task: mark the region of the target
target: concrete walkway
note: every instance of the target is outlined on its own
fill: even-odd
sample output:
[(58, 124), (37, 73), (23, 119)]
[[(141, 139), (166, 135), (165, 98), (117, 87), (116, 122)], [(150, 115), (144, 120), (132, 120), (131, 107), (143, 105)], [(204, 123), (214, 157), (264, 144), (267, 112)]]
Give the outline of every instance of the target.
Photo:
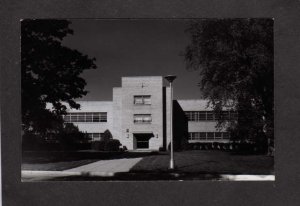
[(108, 173), (127, 172), (129, 172), (130, 169), (141, 160), (143, 159), (141, 158), (130, 158), (128, 159), (124, 158), (125, 159), (104, 160), (99, 161), (85, 165), (78, 167), (72, 169), (64, 170), (64, 172), (85, 172)]
[(126, 158), (122, 159), (106, 160), (101, 160), (96, 162), (71, 169), (66, 170), (62, 171), (37, 171), (23, 170), (22, 173), (22, 181), (40, 181), (51, 180), (52, 178), (72, 176), (80, 176), (84, 175), (93, 176), (104, 176), (102, 177), (114, 176), (114, 173), (121, 172), (129, 172), (129, 171), (135, 164), (139, 162), (143, 158), (131, 158), (127, 159)]

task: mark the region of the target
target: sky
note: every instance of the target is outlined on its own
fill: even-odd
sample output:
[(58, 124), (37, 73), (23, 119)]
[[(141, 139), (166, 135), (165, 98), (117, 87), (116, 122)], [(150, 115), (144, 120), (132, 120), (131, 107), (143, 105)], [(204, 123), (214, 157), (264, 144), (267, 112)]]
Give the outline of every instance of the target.
[(112, 87), (121, 87), (121, 77), (128, 76), (163, 76), (171, 74), (176, 75), (177, 79), (174, 82), (174, 99), (199, 99), (201, 94), (198, 85), (199, 79), (199, 71), (187, 70), (185, 64), (184, 57), (181, 55), (189, 43), (189, 36), (185, 31), (189, 24), (189, 20), (157, 20), (153, 19), (133, 20), (126, 19), (122, 20), (97, 20), (88, 19), (84, 20), (72, 20), (70, 27), (74, 32), (74, 35), (67, 36), (63, 41), (63, 45), (79, 51), (91, 57), (95, 57), (97, 69), (85, 71), (81, 76), (86, 80), (87, 84), (86, 89), (90, 92), (85, 96), (79, 100), (100, 101), (112, 101)]

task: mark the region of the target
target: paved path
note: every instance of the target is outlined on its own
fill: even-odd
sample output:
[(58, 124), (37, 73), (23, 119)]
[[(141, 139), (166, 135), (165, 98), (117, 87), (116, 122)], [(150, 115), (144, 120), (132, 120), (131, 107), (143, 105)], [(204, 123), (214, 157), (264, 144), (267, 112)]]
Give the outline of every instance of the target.
[(62, 171), (37, 171), (23, 170), (22, 173), (22, 181), (42, 181), (49, 180), (53, 178), (71, 176), (80, 176), (84, 175), (95, 176), (114, 176), (114, 173), (121, 172), (128, 172), (135, 164), (139, 162), (143, 158), (128, 158), (130, 159), (123, 158), (125, 159), (103, 160), (99, 161), (71, 169), (66, 170)]
[(141, 160), (143, 159), (141, 158), (130, 158), (128, 159), (124, 158), (125, 159), (104, 160), (99, 161), (85, 165), (78, 167), (72, 169), (64, 170), (64, 172), (86, 172), (109, 173), (123, 172), (127, 172), (136, 164)]

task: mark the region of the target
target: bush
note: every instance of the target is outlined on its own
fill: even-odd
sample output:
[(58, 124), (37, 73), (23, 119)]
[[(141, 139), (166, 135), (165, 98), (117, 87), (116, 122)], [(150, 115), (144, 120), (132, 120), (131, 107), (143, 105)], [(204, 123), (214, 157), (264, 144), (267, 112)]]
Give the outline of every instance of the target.
[(92, 145), (91, 146), (93, 150), (104, 151), (119, 151), (120, 149), (119, 150), (120, 145), (121, 145), (119, 140), (113, 139), (109, 139), (111, 140), (104, 140), (96, 141), (92, 142)]
[(159, 151), (162, 152), (163, 152), (167, 150), (163, 147), (159, 147)]
[(191, 150), (192, 148), (192, 144), (188, 143), (184, 143), (186, 144), (183, 144), (183, 150)]
[(38, 136), (35, 135), (31, 133), (25, 133), (22, 138), (22, 149), (25, 150), (37, 150), (39, 148), (39, 144), (40, 144)]
[(119, 149), (120, 145), (121, 145), (119, 140), (113, 139), (111, 140), (109, 140), (105, 146), (106, 146), (105, 149), (105, 151), (119, 151)]
[(62, 128), (61, 127), (59, 132), (55, 133), (56, 132), (48, 132), (45, 134), (28, 132), (24, 132), (22, 139), (22, 150), (26, 151), (33, 150), (38, 150), (42, 151), (43, 150), (47, 151), (60, 150), (62, 151), (75, 150), (90, 149), (90, 144), (87, 139), (85, 134), (79, 131), (78, 127), (70, 123), (66, 123)]
[(91, 144), (91, 149), (95, 150), (104, 151), (105, 141), (93, 141)]

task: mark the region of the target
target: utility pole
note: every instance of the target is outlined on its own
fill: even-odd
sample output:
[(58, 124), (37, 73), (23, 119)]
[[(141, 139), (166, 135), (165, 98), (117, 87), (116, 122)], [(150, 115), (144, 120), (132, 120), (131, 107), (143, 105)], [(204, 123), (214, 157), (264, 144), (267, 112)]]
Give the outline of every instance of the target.
[(175, 165), (174, 164), (174, 156), (173, 139), (173, 92), (172, 83), (176, 78), (176, 76), (174, 75), (169, 75), (164, 78), (169, 82), (170, 88), (170, 144), (171, 148), (170, 155), (170, 163), (169, 167), (170, 169), (174, 169)]

